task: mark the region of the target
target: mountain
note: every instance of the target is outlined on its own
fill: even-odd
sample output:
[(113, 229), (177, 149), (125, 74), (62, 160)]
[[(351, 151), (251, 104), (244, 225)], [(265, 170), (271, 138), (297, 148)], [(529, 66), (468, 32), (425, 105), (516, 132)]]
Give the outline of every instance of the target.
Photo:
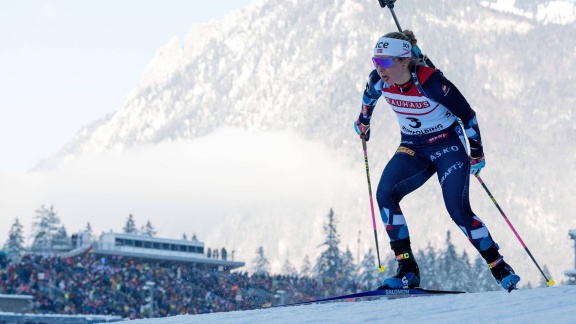
[[(161, 48), (145, 70), (138, 86), (129, 96), (123, 108), (104, 124), (83, 130), (58, 156), (127, 148), (144, 143), (157, 143), (171, 139), (194, 138), (208, 134), (214, 127), (206, 125), (216, 121), (221, 125), (261, 129), (294, 129), (310, 138), (319, 138), (324, 131), (338, 129), (358, 104), (358, 93), (371, 66), (370, 57), (373, 40), (383, 33), (395, 29), (389, 14), (369, 1), (289, 1), (279, 6), (273, 2), (259, 0), (250, 6), (223, 19), (192, 28), (182, 47), (175, 38)], [(513, 10), (498, 4), (507, 2), (444, 1), (441, 6), (430, 6), (424, 1), (408, 1), (395, 6), (402, 25), (415, 31), (428, 55), (433, 58), (449, 78), (453, 79), (481, 112), (497, 109), (496, 105), (519, 106), (526, 101), (533, 108), (551, 102), (547, 92), (557, 84), (572, 81), (574, 76), (561, 66), (570, 66), (573, 50), (570, 36), (574, 29), (575, 5), (569, 2), (549, 1), (547, 8), (561, 3), (573, 11), (564, 11), (564, 15), (544, 15), (544, 5), (524, 3), (520, 9)], [(338, 139), (326, 140), (336, 148), (348, 137), (344, 130)], [(574, 99), (570, 93), (559, 102), (572, 103)], [(563, 65), (551, 63), (552, 59), (565, 60)], [(563, 112), (552, 111), (552, 115), (564, 118)], [(570, 22), (566, 24), (551, 24), (554, 20)], [(310, 127), (319, 123), (326, 128)], [(552, 74), (559, 77), (541, 79)]]
[[(355, 183), (332, 193), (351, 196), (324, 200), (323, 212), (303, 206), (284, 206), (285, 201), (275, 202), (276, 206), (249, 212), (226, 213), (212, 229), (204, 229), (213, 238), (252, 252), (261, 243), (280, 264), (288, 251), (301, 260), (305, 254), (314, 255), (321, 240), (321, 225), (331, 206), (340, 217), (340, 228), (344, 241), (354, 242), (358, 229), (358, 215), (366, 215), (367, 200), (359, 144), (351, 126), (359, 113), (360, 101), (366, 78), (372, 67), (370, 59), (374, 43), (382, 33), (397, 30), (389, 11), (380, 8), (375, 0), (293, 0), (289, 1), (255, 0), (251, 5), (222, 19), (192, 28), (183, 43), (174, 38), (160, 49), (143, 73), (142, 78), (119, 111), (83, 129), (60, 151), (35, 169), (46, 170), (87, 155), (128, 152), (146, 145), (156, 146), (206, 138), (223, 128), (239, 128), (254, 132), (284, 131), (296, 133), (305, 141), (320, 145), (333, 155), (346, 158), (346, 170), (355, 168)], [(576, 94), (573, 90), (576, 42), (575, 3), (563, 1), (529, 1), (510, 7), (510, 1), (445, 0), (432, 5), (427, 0), (397, 1), (395, 11), (401, 26), (415, 32), (422, 49), (467, 98), (477, 113), (484, 140), (487, 163), (483, 178), (528, 245), (543, 263), (553, 265), (552, 273), (559, 277), (572, 263), (572, 252), (567, 233), (576, 223), (572, 214), (576, 204), (569, 191), (576, 185), (573, 163), (576, 153), (569, 145), (576, 139), (573, 118)], [(424, 247), (428, 240), (442, 242), (446, 229), (456, 230), (443, 208), (438, 185), (432, 180), (416, 193), (405, 199), (403, 209), (408, 216), (412, 234), (423, 238), (417, 246)], [(537, 280), (538, 273), (481, 188), (472, 184), (473, 208), (487, 223), (518, 268)], [(385, 103), (379, 103), (374, 115), (369, 150), (373, 183), (398, 144), (398, 125)]]

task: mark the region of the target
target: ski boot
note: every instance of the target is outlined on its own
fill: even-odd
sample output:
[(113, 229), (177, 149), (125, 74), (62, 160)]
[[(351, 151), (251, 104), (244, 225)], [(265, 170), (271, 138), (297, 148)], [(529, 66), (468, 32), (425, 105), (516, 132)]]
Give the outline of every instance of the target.
[(501, 257), (493, 262), (489, 264), (490, 269), (497, 282), (502, 285), (503, 288), (510, 292), (515, 289), (517, 289), (516, 285), (520, 280), (520, 276), (516, 275), (514, 271), (503, 259), (503, 257)]
[(377, 289), (402, 288), (411, 288), (418, 287), (420, 283), (420, 275), (418, 266), (411, 250), (409, 237), (395, 242), (391, 242), (391, 246), (395, 253), (398, 264), (398, 268), (395, 276), (387, 278), (383, 281), (383, 284)]
[(516, 284), (520, 281), (520, 277), (516, 275), (512, 267), (507, 264), (499, 253), (497, 244), (493, 244), (488, 250), (480, 252), (485, 259), (488, 263), (488, 265), (492, 274), (498, 283), (505, 289), (509, 292), (515, 289), (517, 289)]

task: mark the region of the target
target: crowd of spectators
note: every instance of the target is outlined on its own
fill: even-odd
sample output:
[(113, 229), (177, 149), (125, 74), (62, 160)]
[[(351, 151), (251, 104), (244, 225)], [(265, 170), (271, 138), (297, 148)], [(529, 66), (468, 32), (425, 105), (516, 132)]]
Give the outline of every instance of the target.
[(152, 262), (121, 257), (98, 257), (93, 254), (75, 258), (46, 257), (26, 255), (18, 262), (10, 262), (6, 259), (0, 260), (0, 294), (18, 294), (33, 295), (36, 313), (114, 315), (132, 319), (148, 317), (163, 317), (184, 314), (194, 314), (251, 309), (273, 305), (311, 300), (317, 298), (358, 291), (361, 287), (355, 283), (334, 279), (317, 280), (306, 277), (275, 275), (250, 275), (245, 272), (236, 272), (228, 273), (182, 263), (160, 262)]

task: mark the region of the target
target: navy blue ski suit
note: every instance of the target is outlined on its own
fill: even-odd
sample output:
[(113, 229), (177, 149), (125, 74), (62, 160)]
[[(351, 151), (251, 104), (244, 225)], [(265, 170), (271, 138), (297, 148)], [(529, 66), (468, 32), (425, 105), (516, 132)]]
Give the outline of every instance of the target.
[(401, 86), (395, 85), (389, 86), (382, 82), (376, 70), (371, 73), (364, 93), (360, 121), (365, 124), (369, 124), (373, 110), (379, 98), (383, 96), (397, 116), (401, 133), (401, 143), (394, 155), (385, 167), (376, 192), (376, 197), (382, 219), (391, 242), (409, 237), (409, 230), (400, 205), (403, 197), (420, 187), (436, 173), (442, 189), (443, 198), (449, 215), (465, 234), (478, 251), (483, 251), (491, 247), (494, 243), (487, 228), (479, 217), (472, 211), (469, 200), (470, 164), (466, 140), (468, 140), (472, 156), (479, 157), (483, 155), (482, 143), (475, 113), (458, 89), (438, 71), (425, 66), (417, 66), (417, 77), (425, 93), (423, 95), (412, 80)]

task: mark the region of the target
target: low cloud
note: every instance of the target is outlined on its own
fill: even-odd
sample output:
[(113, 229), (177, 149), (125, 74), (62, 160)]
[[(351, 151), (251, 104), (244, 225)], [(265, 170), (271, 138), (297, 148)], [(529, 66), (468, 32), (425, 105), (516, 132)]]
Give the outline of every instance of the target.
[[(91, 157), (85, 156), (61, 164), (54, 171), (0, 175), (2, 183), (0, 193), (4, 198), (0, 206), (0, 213), (12, 223), (17, 216), (28, 234), (36, 208), (53, 205), (69, 234), (83, 229), (89, 221), (95, 233), (111, 231), (121, 232), (129, 214), (133, 214), (138, 227), (150, 220), (160, 237), (181, 238), (184, 233), (190, 238), (193, 233), (209, 247), (236, 250), (237, 259), (250, 262), (257, 246), (263, 245), (273, 263), (273, 270), (279, 271), (280, 265), (289, 254), (298, 264), (309, 250), (315, 252), (323, 237), (322, 225), (330, 208), (334, 208), (336, 212), (356, 203), (366, 190), (355, 179), (365, 177), (362, 166), (353, 170), (338, 152), (330, 151), (319, 144), (311, 143), (290, 132), (250, 132), (234, 129), (222, 129), (209, 136), (194, 140), (145, 146), (121, 153), (113, 152)], [(0, 238), (3, 242), (7, 237), (9, 226), (5, 226)]]

